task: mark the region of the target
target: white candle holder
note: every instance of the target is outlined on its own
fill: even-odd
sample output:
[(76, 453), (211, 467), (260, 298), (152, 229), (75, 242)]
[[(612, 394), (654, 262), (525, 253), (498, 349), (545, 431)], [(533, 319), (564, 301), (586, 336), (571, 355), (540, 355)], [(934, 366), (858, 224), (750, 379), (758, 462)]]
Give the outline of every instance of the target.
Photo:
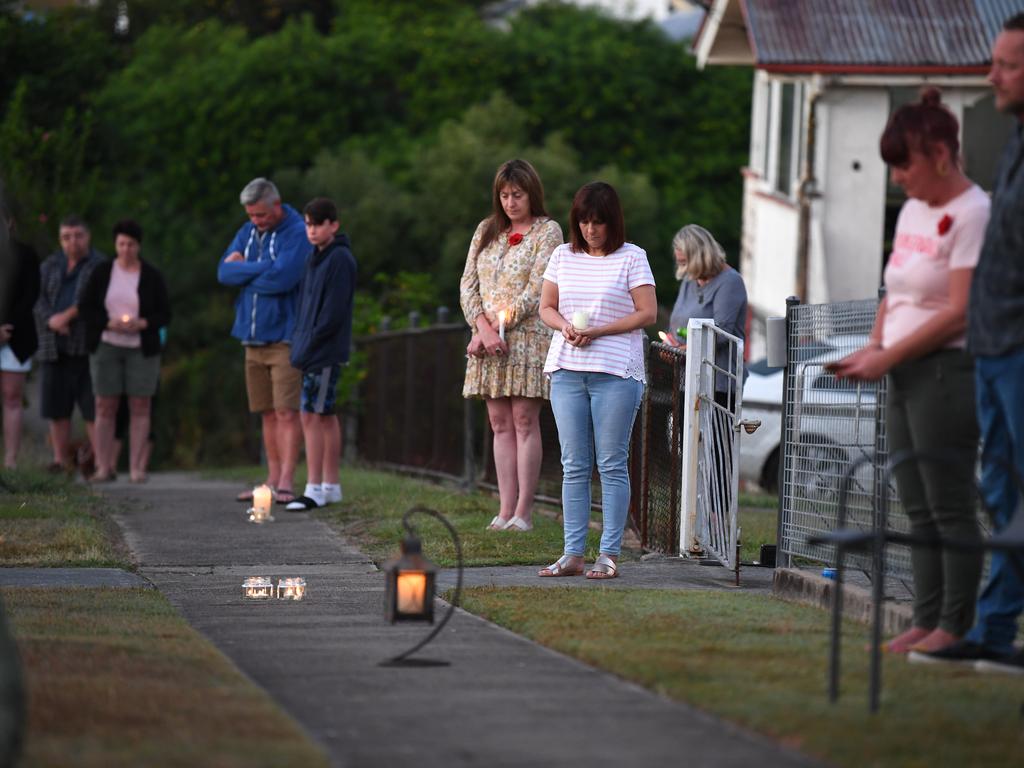
[(277, 587), (277, 599), (303, 600), (306, 592), (306, 583), (304, 578), (300, 577), (288, 577), (279, 579)]
[(243, 597), (250, 599), (269, 599), (274, 597), (274, 587), (273, 582), (269, 578), (261, 576), (252, 576), (245, 579), (242, 586), (243, 590)]
[(571, 321), (572, 326), (577, 330), (583, 330), (587, 328), (589, 324), (589, 314), (585, 311), (577, 311), (573, 313)]

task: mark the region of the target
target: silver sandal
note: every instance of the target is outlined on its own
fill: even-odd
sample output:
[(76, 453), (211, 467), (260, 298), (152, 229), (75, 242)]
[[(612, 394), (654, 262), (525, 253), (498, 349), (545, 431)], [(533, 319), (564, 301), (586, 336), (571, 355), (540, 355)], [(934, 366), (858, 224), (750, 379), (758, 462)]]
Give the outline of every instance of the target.
[(581, 562), (576, 569), (571, 569), (571, 560), (577, 556), (567, 555), (563, 555), (554, 563), (542, 569), (538, 572), (538, 576), (543, 577), (566, 577), (583, 575), (584, 571), (584, 567)]
[(596, 580), (602, 580), (614, 578), (618, 577), (616, 562), (607, 555), (602, 552), (595, 561), (595, 563), (586, 575), (586, 578)]

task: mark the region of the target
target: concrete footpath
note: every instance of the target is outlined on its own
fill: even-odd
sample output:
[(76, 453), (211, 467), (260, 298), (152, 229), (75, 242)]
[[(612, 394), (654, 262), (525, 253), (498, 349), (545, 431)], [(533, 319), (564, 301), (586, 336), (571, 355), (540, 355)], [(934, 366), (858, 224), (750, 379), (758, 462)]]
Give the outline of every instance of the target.
[[(389, 626), (382, 618), (383, 577), (370, 560), (323, 523), (307, 514), (275, 510), (276, 522), (259, 526), (245, 523), (235, 484), (201, 480), (192, 474), (155, 474), (147, 485), (111, 484), (102, 488), (122, 509), (116, 516), (143, 575), (244, 672), (264, 688), (325, 748), (335, 766), (612, 766), (686, 763), (701, 766), (808, 766), (816, 763), (768, 740), (548, 650), (461, 610), (421, 656), (451, 661), (451, 667), (385, 668), (377, 664), (409, 647), (428, 630), (423, 626)], [(618, 588), (672, 584), (678, 588), (737, 589), (724, 569), (657, 559), (623, 566), (623, 578), (606, 585)], [(241, 582), (251, 576), (305, 576), (309, 593), (303, 602), (243, 600)], [(465, 583), (600, 588), (581, 579), (537, 580), (534, 567), (468, 570)], [(770, 590), (770, 571), (748, 569), (739, 590)]]

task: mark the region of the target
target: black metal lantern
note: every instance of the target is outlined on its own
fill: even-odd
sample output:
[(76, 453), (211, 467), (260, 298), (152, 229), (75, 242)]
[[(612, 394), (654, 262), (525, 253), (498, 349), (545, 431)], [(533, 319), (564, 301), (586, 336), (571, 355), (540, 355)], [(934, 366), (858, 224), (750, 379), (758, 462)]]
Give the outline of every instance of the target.
[(454, 542), (457, 564), (457, 577), (454, 595), (444, 616), (428, 635), (409, 649), (380, 664), (384, 666), (446, 666), (449, 662), (407, 658), (432, 640), (450, 619), (459, 602), (461, 593), (463, 562), (461, 546), (457, 533), (447, 520), (436, 511), (423, 507), (414, 507), (406, 512), (401, 522), (407, 533), (401, 544), (401, 555), (385, 564), (386, 582), (386, 619), (392, 623), (403, 621), (425, 621), (433, 624), (433, 614), (437, 568), (423, 556), (421, 542), (408, 520), (414, 514), (424, 514), (434, 517), (446, 527)]
[(433, 609), (437, 568), (422, 555), (421, 541), (414, 535), (410, 534), (401, 542), (401, 555), (384, 566), (386, 574), (386, 617), (391, 624), (401, 621), (426, 621), (432, 624), (434, 620), (434, 613)]

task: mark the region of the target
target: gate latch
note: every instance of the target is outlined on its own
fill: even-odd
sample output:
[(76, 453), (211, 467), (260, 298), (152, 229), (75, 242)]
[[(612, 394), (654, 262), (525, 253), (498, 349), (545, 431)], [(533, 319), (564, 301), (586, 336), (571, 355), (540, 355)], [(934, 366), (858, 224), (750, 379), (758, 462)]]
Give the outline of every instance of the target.
[(740, 426), (745, 430), (747, 434), (752, 434), (760, 427), (762, 422), (759, 420), (740, 420), (737, 425), (737, 432)]

